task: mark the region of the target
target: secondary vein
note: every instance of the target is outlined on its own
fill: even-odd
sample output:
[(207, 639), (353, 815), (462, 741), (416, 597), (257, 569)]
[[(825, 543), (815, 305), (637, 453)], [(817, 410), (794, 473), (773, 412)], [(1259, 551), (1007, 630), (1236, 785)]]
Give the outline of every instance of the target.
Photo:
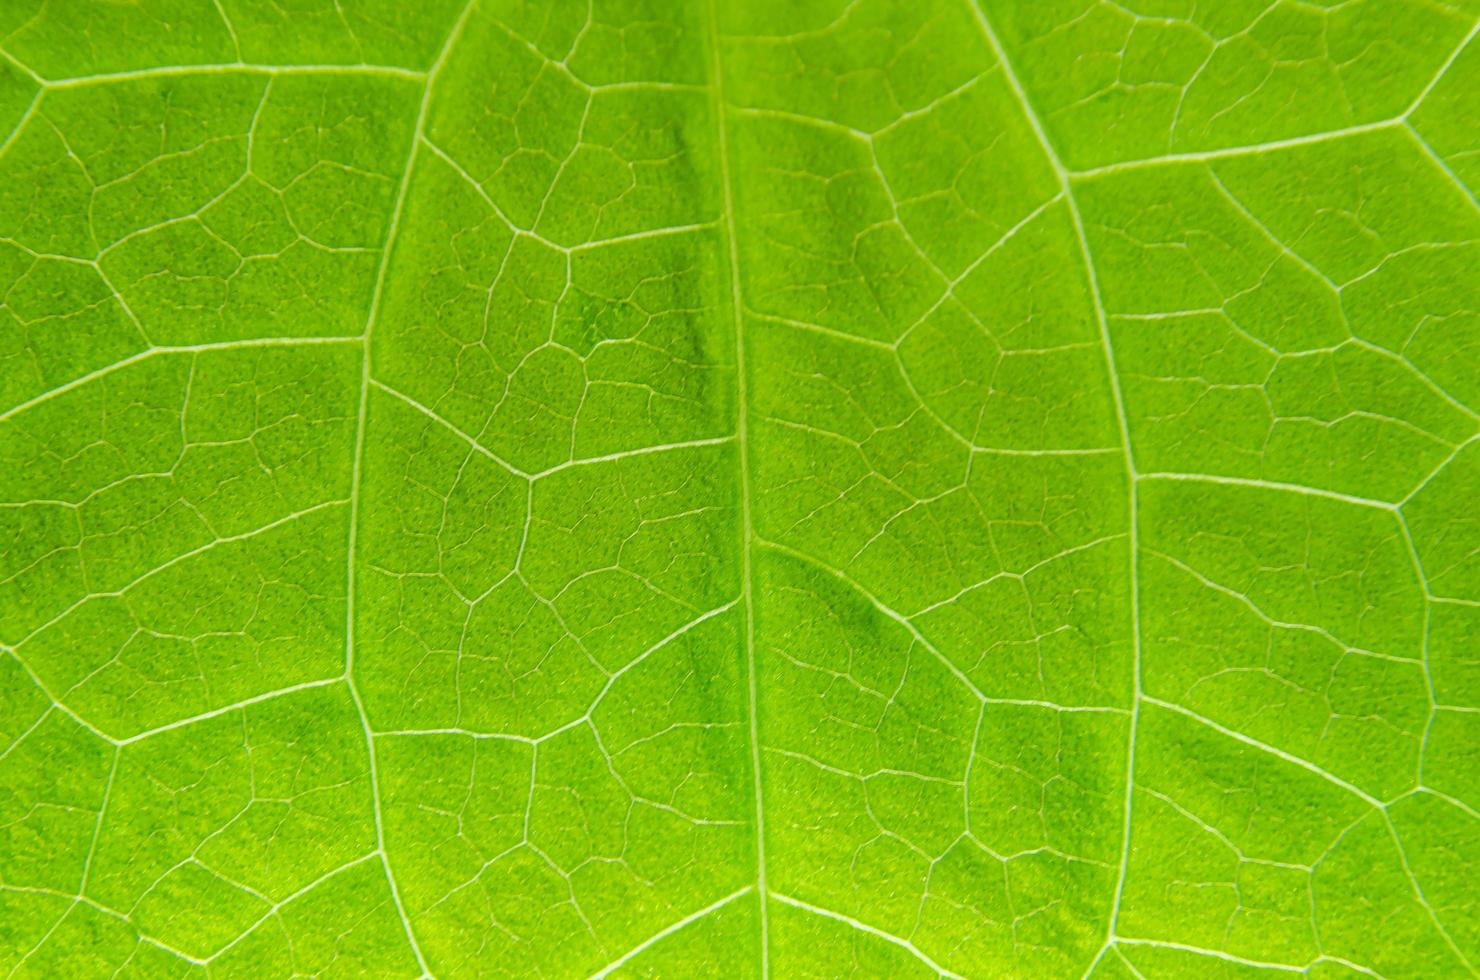
[(1121, 855), (1110, 911), (1105, 943), (1108, 947), (1115, 939), (1122, 894), (1128, 872), (1136, 750), (1136, 736), (1142, 699), (1140, 618), (1139, 614), (1137, 473), (1134, 462), (1123, 396), (1116, 367), (1114, 351), (1100, 293), (1093, 259), (1074, 192), (1071, 175), (1058, 154), (981, 5), (981, 0), (970, 0), (971, 13), (1002, 68), (1004, 77), (1048, 163), (1053, 169), (1068, 207), (1085, 270), (1086, 282), (1098, 325), (1101, 345), (1114, 405), (1126, 470), (1128, 506), (1128, 585), (1130, 596), (1133, 695), (1128, 739)]

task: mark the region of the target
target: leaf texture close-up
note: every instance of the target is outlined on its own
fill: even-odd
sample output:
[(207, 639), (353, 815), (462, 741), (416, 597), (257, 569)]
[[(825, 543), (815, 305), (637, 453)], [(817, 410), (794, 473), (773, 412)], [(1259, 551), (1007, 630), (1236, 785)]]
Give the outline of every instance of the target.
[(13, 978), (582, 977), (1444, 978), (1476, 974), (1480, 954), (1480, 1), (1442, 0), (3, 0), (0, 25), (0, 973)]

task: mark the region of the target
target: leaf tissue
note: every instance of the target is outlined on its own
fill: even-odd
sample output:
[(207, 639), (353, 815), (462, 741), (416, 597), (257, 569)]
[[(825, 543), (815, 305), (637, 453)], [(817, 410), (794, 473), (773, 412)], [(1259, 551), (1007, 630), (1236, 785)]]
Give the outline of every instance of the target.
[(1462, 0), (6, 0), (0, 21), (0, 969), (14, 978), (581, 977), (1450, 978), (1480, 968), (1480, 5)]

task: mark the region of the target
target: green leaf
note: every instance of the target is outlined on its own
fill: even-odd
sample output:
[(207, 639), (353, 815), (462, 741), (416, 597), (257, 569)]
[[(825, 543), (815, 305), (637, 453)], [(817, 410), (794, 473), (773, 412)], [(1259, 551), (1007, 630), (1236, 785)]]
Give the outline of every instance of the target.
[(14, 977), (579, 976), (974, 977), (1461, 976), (1480, 964), (1480, 208), (1480, 5), (1473, 0), (854, 0), (677, 3), (658, 0), (141, 0), (134, 2), (0, 4), (0, 489), (0, 970)]

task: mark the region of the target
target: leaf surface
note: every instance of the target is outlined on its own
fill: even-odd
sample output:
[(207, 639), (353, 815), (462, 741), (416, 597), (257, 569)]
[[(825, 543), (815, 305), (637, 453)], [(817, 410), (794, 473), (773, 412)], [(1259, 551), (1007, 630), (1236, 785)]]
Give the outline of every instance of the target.
[(0, 967), (23, 977), (524, 976), (1460, 976), (1480, 965), (1480, 521), (1480, 46), (1474, 0), (1190, 4), (1169, 0), (883, 0), (681, 4), (638, 0), (68, 4), (21, 0), (0, 16), (0, 560)]

